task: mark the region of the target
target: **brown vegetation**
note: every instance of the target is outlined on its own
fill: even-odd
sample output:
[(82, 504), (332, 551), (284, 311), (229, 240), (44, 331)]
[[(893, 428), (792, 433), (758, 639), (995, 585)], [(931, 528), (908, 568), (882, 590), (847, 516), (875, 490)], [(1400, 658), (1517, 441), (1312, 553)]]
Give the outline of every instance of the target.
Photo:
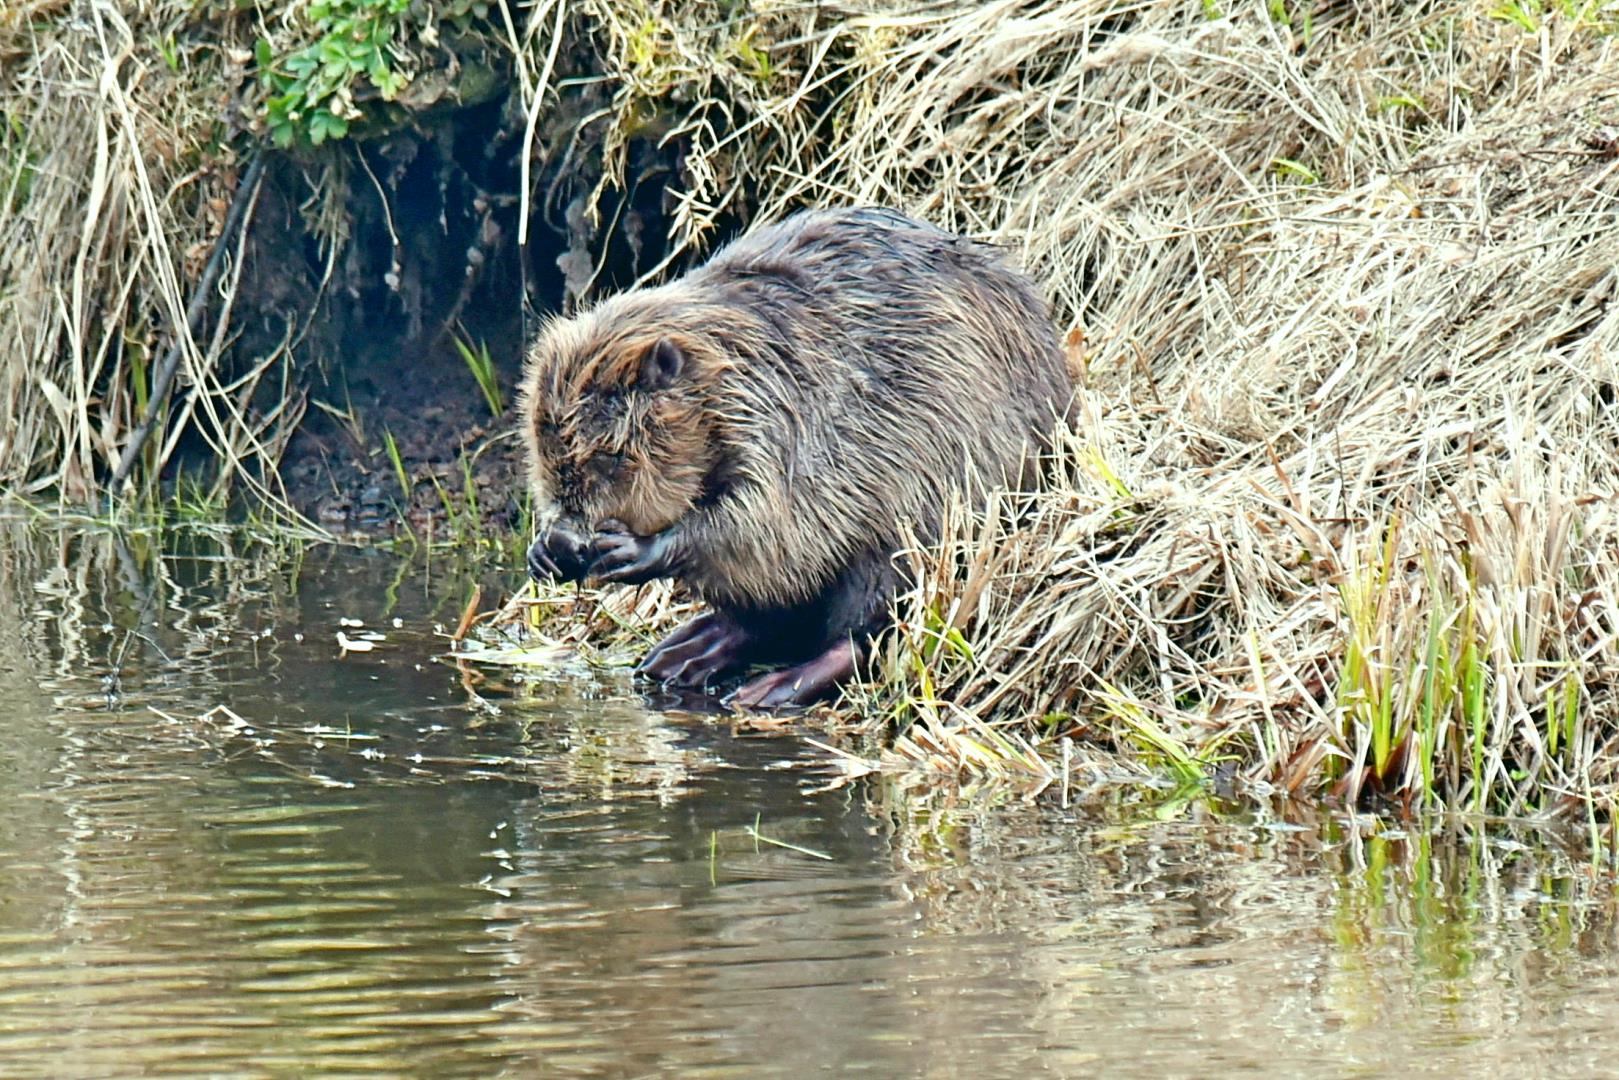
[[(844, 701), (847, 714), (901, 726), (899, 757), (919, 766), (1017, 768), (1054, 778), (1064, 745), (1074, 766), (1201, 779), (1223, 769), (1261, 789), (1389, 797), (1517, 815), (1607, 816), (1619, 787), (1619, 527), (1616, 523), (1619, 289), (1619, 11), (1599, 0), (1124, 5), (1111, 0), (831, 5), (544, 1), (489, 32), (508, 46), (525, 119), (524, 157), (554, 169), (544, 200), (580, 242), (625, 234), (625, 214), (592, 215), (596, 202), (637, 183), (635, 145), (675, 148), (666, 254), (707, 243), (726, 221), (807, 204), (881, 203), (1006, 246), (1050, 291), (1087, 382), (1055, 486), (1030, 496), (1024, 516), (961, 517), (943, 551), (925, 551), (874, 685)], [(187, 116), (211, 115), (233, 54), (197, 52), (184, 78), (152, 59), (161, 24), (133, 33), (100, 5), (83, 21), (39, 0), (0, 13), (0, 378), (10, 419), (0, 460), (7, 486), (81, 496), (105, 472), (139, 414), (134, 367), (162, 349), (152, 326), (179, 327), (237, 166), (218, 154), (200, 172)], [(229, 338), (206, 333), (184, 353), (190, 418), (230, 464), (273, 460), (296, 411), (242, 405), (283, 369), (275, 353), (223, 378), (212, 360)], [(562, 268), (573, 296), (599, 271), (575, 244)], [(581, 54), (614, 77), (579, 88)], [(578, 122), (559, 140), (538, 119), (567, 112)], [(555, 172), (575, 151), (600, 169)], [(609, 601), (654, 611), (656, 596)]]
[[(1616, 476), (1615, 384), (1619, 73), (1608, 11), (1537, 8), (1526, 25), (1473, 3), (1339, 9), (1288, 25), (1255, 5), (1216, 20), (1180, 5), (1154, 5), (1119, 19), (1110, 4), (983, 5), (846, 24), (853, 47), (831, 81), (844, 88), (822, 124), (837, 140), (794, 142), (796, 161), (768, 164), (767, 214), (804, 198), (888, 203), (1008, 244), (1052, 290), (1089, 376), (1075, 430), (1058, 460), (1063, 480), (1033, 497), (1031, 517), (962, 518), (946, 550), (917, 553), (921, 585), (905, 600), (878, 679), (843, 708), (901, 726), (901, 758), (947, 770), (1019, 767), (1050, 779), (1064, 739), (1081, 767), (1135, 766), (1195, 781), (1225, 768), (1262, 789), (1391, 797), (1512, 814), (1605, 814), (1615, 786)], [(761, 114), (790, 137), (791, 103)]]

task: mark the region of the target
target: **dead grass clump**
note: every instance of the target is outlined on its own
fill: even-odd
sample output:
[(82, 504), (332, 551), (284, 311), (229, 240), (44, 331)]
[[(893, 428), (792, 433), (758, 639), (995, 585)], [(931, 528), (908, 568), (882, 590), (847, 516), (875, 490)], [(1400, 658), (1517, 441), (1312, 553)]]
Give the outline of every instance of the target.
[(1588, 20), (1548, 14), (1533, 34), (1466, 4), (1365, 6), (1316, 21), (1309, 43), (1256, 8), (1217, 22), (1155, 5), (1122, 35), (1095, 34), (1098, 6), (1066, 3), (948, 37), (931, 65), (912, 41), (837, 160), (799, 179), (898, 204), (1018, 247), (1071, 315), (1090, 375), (1051, 490), (1029, 496), (1023, 515), (962, 520), (940, 558), (929, 552), (884, 659), (883, 681), (857, 704), (878, 714), (952, 727), (938, 701), (980, 717), (1015, 717), (1041, 736), (1075, 735), (1192, 778), (1231, 766), (1252, 781), (1293, 791), (1365, 793), (1520, 815), (1608, 807), (1619, 787), (1614, 760), (1619, 440), (1613, 415), (1619, 165), (1611, 124), (1619, 118), (1619, 52)]
[[(271, 387), (284, 369), (285, 354), (272, 355), (226, 377), (218, 362), (230, 343), (230, 303), (242, 262), (239, 248), (228, 249), (214, 295), (192, 297), (237, 186), (238, 168), (220, 142), (235, 116), (231, 90), (242, 81), (245, 52), (229, 48), (229, 33), (200, 26), (189, 3), (77, 7), (37, 0), (0, 13), (0, 227), (0, 393), (10, 423), (0, 435), (0, 485), (25, 492), (53, 491), (70, 502), (85, 502), (110, 472), (139, 421), (155, 408), (167, 420), (145, 451), (144, 472), (155, 476), (188, 430), (205, 438), (219, 460), (217, 487), (238, 479), (257, 487), (267, 506), (276, 507), (273, 464), (302, 407), (288, 386), (279, 407), (249, 415), (248, 403), (261, 383)], [(163, 404), (158, 371), (168, 353), (175, 354), (183, 393)]]

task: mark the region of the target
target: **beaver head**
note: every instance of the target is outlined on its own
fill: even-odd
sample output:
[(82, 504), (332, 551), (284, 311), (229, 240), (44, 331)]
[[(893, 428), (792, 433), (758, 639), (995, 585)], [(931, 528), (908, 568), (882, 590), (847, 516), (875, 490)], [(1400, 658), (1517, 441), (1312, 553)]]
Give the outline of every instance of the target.
[(713, 420), (707, 392), (715, 372), (714, 347), (700, 335), (679, 329), (635, 301), (646, 294), (629, 294), (572, 319), (551, 321), (530, 352), (522, 389), (521, 420), (526, 441), (538, 540), (530, 553), (530, 570), (578, 581), (589, 573), (591, 537), (608, 521), (637, 536), (650, 536), (672, 526), (698, 502), (715, 459)]

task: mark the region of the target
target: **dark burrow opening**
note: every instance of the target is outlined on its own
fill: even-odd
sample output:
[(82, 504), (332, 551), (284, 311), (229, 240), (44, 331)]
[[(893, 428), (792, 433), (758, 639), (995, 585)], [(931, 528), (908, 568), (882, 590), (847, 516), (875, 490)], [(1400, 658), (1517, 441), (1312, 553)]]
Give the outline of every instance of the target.
[[(531, 154), (528, 243), (519, 245), (524, 117), (514, 93), (419, 113), (384, 134), (337, 143), (312, 158), (277, 154), (248, 227), (247, 255), (232, 315), (230, 367), (239, 371), (286, 347), (293, 377), (284, 384), (266, 379), (252, 405), (262, 414), (295, 395), (304, 412), (280, 456), (279, 479), (292, 506), (329, 529), (343, 533), (522, 531), (527, 513), (514, 401), (526, 342), (547, 316), (632, 285), (667, 256), (668, 225), (682, 166), (681, 146), (634, 138), (626, 149), (621, 183), (603, 181), (601, 92), (588, 87), (564, 98), (542, 123)], [(168, 478), (208, 465), (208, 448), (198, 439), (183, 445)], [(489, 380), (473, 373), (486, 360)]]

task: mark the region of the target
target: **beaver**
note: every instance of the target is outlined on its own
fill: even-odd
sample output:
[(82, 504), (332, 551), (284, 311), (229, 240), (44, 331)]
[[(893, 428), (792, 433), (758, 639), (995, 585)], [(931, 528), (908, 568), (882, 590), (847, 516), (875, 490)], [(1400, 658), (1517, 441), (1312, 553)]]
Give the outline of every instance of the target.
[(637, 670), (667, 685), (695, 689), (754, 664), (790, 665), (743, 684), (730, 701), (765, 708), (808, 703), (831, 692), (852, 675), (874, 634), (882, 630), (901, 579), (894, 561), (906, 525), (922, 543), (937, 539), (944, 510), (954, 494), (980, 500), (991, 485), (1020, 482), (1071, 398), (1074, 382), (1042, 295), (992, 249), (883, 208), (806, 211), (747, 233), (677, 281), (618, 294), (575, 316), (548, 321), (528, 354), (520, 398), (538, 535), (527, 556), (532, 576), (636, 585), (667, 576), (685, 583), (710, 608), (651, 649)]

